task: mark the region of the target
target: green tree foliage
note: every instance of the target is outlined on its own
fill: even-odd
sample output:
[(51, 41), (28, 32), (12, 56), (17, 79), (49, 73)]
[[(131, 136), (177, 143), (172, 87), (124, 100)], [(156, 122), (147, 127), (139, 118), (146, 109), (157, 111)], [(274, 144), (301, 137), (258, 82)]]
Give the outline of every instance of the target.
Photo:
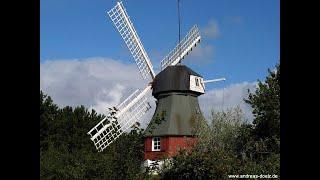
[(49, 129), (51, 126), (51, 124), (58, 114), (58, 106), (54, 104), (50, 96), (44, 95), (42, 91), (40, 91), (40, 148), (44, 148), (47, 149), (48, 147), (47, 137), (49, 136)]
[(258, 87), (255, 93), (250, 93), (248, 99), (244, 100), (253, 107), (253, 114), (255, 118), (253, 124), (255, 125), (254, 130), (255, 135), (262, 138), (270, 138), (274, 137), (279, 138), (280, 136), (280, 63), (276, 67), (275, 71), (268, 70), (269, 74), (264, 82), (258, 81)]
[(254, 146), (259, 150), (250, 150), (255, 151), (261, 154), (276, 153), (280, 153), (280, 64), (278, 64), (273, 72), (269, 68), (268, 70), (269, 73), (264, 82), (258, 81), (258, 87), (254, 93), (250, 93), (248, 97), (245, 101), (252, 106), (254, 118), (252, 130), (252, 138), (255, 138), (250, 142), (254, 142)]
[(89, 111), (83, 106), (73, 108), (68, 106), (61, 108), (54, 104), (50, 96), (46, 95), (40, 90), (40, 178), (43, 179), (136, 179), (144, 177), (140, 167), (143, 160), (143, 130), (136, 127), (130, 132), (123, 135), (103, 152), (98, 153), (90, 139), (87, 132), (99, 122), (104, 116), (97, 114), (94, 110)]

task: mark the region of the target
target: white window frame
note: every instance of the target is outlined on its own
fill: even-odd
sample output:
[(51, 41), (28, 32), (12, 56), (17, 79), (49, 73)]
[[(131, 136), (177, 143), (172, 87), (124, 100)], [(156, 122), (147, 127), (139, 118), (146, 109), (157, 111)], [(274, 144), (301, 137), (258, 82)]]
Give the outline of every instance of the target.
[[(153, 137), (152, 140), (152, 151), (160, 151), (161, 149), (161, 138), (159, 137)], [(157, 143), (156, 148), (155, 145), (156, 141)]]
[(203, 78), (197, 76), (191, 75), (190, 74), (189, 85), (189, 89), (192, 91), (203, 93), (204, 93), (205, 89), (204, 91), (205, 86), (204, 88)]

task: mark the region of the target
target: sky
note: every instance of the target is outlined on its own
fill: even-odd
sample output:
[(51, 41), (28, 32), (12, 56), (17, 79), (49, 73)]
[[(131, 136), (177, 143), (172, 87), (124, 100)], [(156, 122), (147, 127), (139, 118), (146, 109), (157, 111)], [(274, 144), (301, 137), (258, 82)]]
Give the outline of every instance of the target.
[[(84, 105), (105, 114), (105, 108), (118, 104), (138, 88), (143, 89), (147, 82), (142, 79), (128, 49), (107, 15), (107, 11), (116, 4), (116, 0), (40, 0), (40, 88), (54, 99), (55, 103), (62, 106), (69, 105), (73, 106)], [(202, 75), (206, 79), (211, 79), (225, 77), (225, 82), (206, 84), (206, 93), (198, 98), (205, 117), (209, 114), (211, 109), (223, 109), (238, 105), (243, 109), (248, 119), (252, 120), (251, 108), (242, 101), (247, 95), (247, 89), (255, 90), (257, 79), (264, 80), (268, 73), (267, 68), (274, 69), (280, 58), (280, 2), (276, 0), (180, 0), (181, 22), (181, 37), (183, 38), (190, 28), (195, 24), (199, 27), (201, 36), (201, 43), (181, 62)], [(160, 69), (160, 62), (175, 46), (178, 42), (178, 28), (177, 1), (169, 0), (156, 1), (152, 0), (125, 0), (123, 3), (138, 34), (152, 62), (157, 74)]]

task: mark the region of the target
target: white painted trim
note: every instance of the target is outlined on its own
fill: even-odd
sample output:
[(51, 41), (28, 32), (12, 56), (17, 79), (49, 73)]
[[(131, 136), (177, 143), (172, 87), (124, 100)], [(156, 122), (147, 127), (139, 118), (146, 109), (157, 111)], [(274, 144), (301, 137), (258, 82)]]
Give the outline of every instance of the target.
[[(189, 87), (189, 88), (192, 92), (193, 91), (204, 93), (205, 92), (203, 78), (197, 76), (191, 75), (190, 74), (189, 84), (190, 82)], [(197, 82), (198, 80), (198, 84), (197, 86)]]
[[(152, 140), (152, 151), (161, 151), (161, 138), (159, 137), (153, 137)], [(154, 139), (156, 138), (159, 138), (160, 145), (160, 149), (154, 149), (154, 141), (155, 143)]]

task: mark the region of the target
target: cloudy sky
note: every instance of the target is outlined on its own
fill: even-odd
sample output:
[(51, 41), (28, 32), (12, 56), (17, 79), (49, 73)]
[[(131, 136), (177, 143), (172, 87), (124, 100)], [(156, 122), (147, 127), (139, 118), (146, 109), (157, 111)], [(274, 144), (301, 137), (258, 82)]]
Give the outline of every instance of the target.
[[(138, 88), (143, 89), (147, 82), (142, 79), (134, 62), (122, 39), (108, 18), (106, 12), (114, 6), (116, 1), (89, 0), (41, 0), (40, 15), (40, 57), (41, 61), (40, 78), (40, 87), (47, 94), (49, 94), (59, 106), (69, 105), (73, 106), (84, 105), (89, 108), (93, 108), (104, 114), (107, 107), (116, 105)], [(279, 59), (280, 54), (279, 45), (279, 0), (245, 0), (239, 1), (233, 0), (213, 1), (198, 0), (200, 1), (181, 0), (182, 27), (181, 32), (182, 38), (193, 25), (197, 24), (201, 32), (202, 40), (200, 45), (182, 62), (207, 79), (226, 77), (227, 81), (219, 83), (206, 84), (206, 94), (199, 97), (199, 101), (203, 112), (207, 116), (211, 109), (220, 109), (239, 105), (244, 111), (248, 120), (252, 119), (251, 108), (242, 101), (247, 95), (247, 89), (255, 90), (257, 79), (264, 79), (268, 68), (273, 69)], [(169, 0), (159, 1), (141, 0), (137, 1), (127, 0), (123, 3), (152, 62), (156, 72), (158, 72), (161, 59), (174, 48), (178, 40), (177, 7), (176, 1)]]

